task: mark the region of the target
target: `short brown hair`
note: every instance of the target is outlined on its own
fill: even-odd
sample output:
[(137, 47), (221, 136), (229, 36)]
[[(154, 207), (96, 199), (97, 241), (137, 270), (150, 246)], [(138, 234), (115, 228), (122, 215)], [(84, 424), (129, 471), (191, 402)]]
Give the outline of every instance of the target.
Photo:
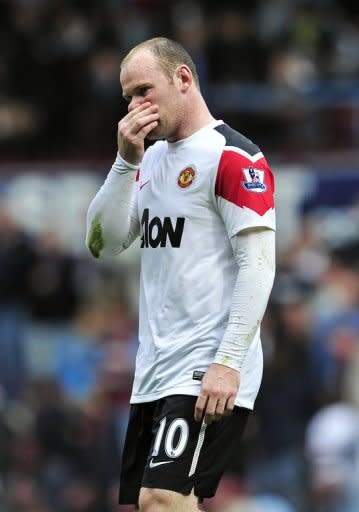
[(157, 59), (160, 67), (169, 80), (172, 81), (174, 72), (179, 65), (184, 64), (188, 66), (193, 76), (195, 84), (199, 89), (199, 79), (196, 67), (190, 55), (180, 44), (175, 41), (165, 37), (156, 37), (143, 42), (134, 47), (124, 58), (121, 63), (121, 68), (138, 50), (147, 49), (152, 52)]

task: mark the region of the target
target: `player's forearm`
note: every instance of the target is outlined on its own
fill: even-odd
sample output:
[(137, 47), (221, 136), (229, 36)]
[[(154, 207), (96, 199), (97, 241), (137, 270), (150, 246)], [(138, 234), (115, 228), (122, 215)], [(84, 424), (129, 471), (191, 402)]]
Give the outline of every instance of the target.
[(89, 250), (94, 257), (111, 256), (118, 254), (130, 245), (138, 233), (138, 222), (133, 212), (133, 198), (135, 182), (135, 176), (138, 166), (128, 164), (118, 155), (104, 183), (94, 198), (89, 207), (87, 215), (87, 232), (86, 243)]
[(249, 231), (233, 238), (232, 243), (234, 251), (239, 267), (238, 276), (235, 284), (228, 324), (222, 341), (216, 354), (214, 362), (240, 370), (251, 343), (255, 336), (264, 315), (273, 283), (275, 271), (275, 235), (273, 231), (267, 229), (263, 230)]

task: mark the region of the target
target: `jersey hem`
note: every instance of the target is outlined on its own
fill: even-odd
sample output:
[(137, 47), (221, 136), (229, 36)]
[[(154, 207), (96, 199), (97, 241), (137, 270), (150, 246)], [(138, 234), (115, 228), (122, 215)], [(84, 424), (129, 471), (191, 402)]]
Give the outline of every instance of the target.
[[(172, 391), (165, 391), (143, 395), (138, 395), (132, 396), (130, 400), (130, 404), (137, 404), (150, 402), (155, 401), (168, 396), (178, 395), (199, 396), (200, 387), (194, 388), (182, 387), (184, 388), (177, 388)], [(254, 401), (239, 398), (234, 401), (236, 406), (248, 409), (253, 411), (254, 405)]]
[(235, 402), (235, 406), (242, 407), (240, 408), (245, 408), (251, 410), (253, 410), (254, 406), (254, 401), (242, 400), (240, 399), (239, 401), (238, 398)]
[(131, 404), (151, 402), (152, 401), (158, 400), (165, 397), (175, 395), (180, 395), (199, 396), (200, 386), (196, 387), (197, 388), (191, 387), (192, 388), (186, 387), (177, 387), (171, 391), (167, 390), (141, 395), (132, 395), (130, 401)]

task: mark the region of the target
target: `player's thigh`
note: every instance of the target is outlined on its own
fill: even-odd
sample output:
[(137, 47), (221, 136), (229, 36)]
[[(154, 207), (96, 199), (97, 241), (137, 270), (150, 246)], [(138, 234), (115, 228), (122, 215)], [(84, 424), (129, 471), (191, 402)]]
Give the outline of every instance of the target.
[(198, 498), (195, 496), (193, 491), (188, 495), (184, 495), (178, 492), (161, 489), (147, 488), (143, 487), (140, 492), (139, 503), (139, 508), (140, 512), (150, 512), (154, 511), (159, 512), (198, 512), (201, 510), (198, 506)]

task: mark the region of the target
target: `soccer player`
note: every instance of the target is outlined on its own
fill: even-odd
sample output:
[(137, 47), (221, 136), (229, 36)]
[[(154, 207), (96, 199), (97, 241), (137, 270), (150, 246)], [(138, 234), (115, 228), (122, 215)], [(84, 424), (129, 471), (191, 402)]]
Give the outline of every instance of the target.
[[(128, 102), (128, 114), (118, 123), (118, 154), (105, 182), (88, 209), (87, 246), (95, 257), (120, 254), (140, 235), (141, 263), (139, 341), (128, 428), (121, 470), (120, 503), (137, 503), (141, 512), (196, 512), (202, 499), (213, 496), (231, 455), (235, 453), (249, 413), (253, 407), (262, 377), (262, 352), (260, 338), (260, 325), (273, 283), (275, 262), (273, 176), (263, 155), (256, 145), (221, 121), (213, 118), (201, 94), (197, 72), (192, 60), (182, 46), (166, 38), (155, 38), (144, 42), (132, 49), (122, 61), (120, 78), (124, 97)], [(145, 151), (144, 138), (156, 142)]]

